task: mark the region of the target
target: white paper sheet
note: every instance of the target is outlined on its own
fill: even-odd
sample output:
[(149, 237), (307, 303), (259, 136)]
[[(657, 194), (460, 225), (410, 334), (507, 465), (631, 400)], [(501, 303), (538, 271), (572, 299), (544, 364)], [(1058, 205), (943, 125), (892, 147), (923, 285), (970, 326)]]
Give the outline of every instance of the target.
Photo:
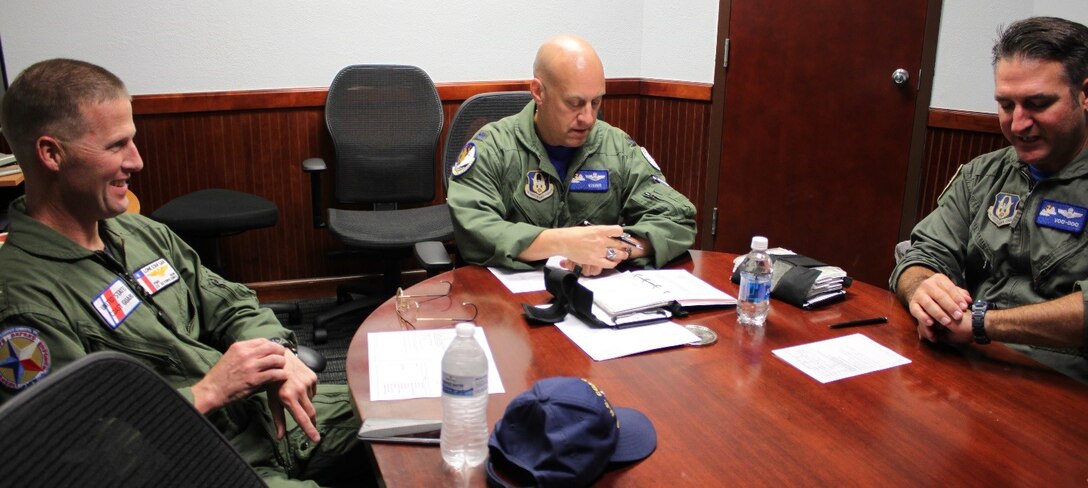
[(837, 380), (907, 364), (911, 361), (865, 336), (858, 333), (832, 339), (775, 350), (772, 353), (822, 383), (828, 383)]
[[(489, 267), (489, 271), (512, 293), (518, 294), (546, 290), (543, 268), (526, 271), (518, 271), (501, 268)], [(565, 258), (561, 256), (553, 256), (546, 261), (545, 267), (562, 268), (559, 264)], [(615, 273), (613, 270), (606, 270), (596, 277), (581, 277), (580, 280), (592, 280), (600, 277), (609, 276)]]
[[(437, 329), (382, 332), (368, 333), (368, 352), (371, 401), (394, 400), (417, 398), (433, 398), (441, 396), (441, 358), (456, 335), (455, 328)], [(478, 327), (474, 337), (483, 349), (488, 359), (488, 394), (505, 392), (483, 329)]]
[(681, 345), (697, 341), (698, 337), (679, 324), (668, 322), (620, 329), (591, 327), (572, 314), (555, 326), (593, 359), (597, 361), (601, 361), (658, 349)]
[(502, 268), (488, 267), (489, 271), (512, 293), (518, 294), (545, 290), (545, 283), (542, 269), (523, 271), (511, 270)]

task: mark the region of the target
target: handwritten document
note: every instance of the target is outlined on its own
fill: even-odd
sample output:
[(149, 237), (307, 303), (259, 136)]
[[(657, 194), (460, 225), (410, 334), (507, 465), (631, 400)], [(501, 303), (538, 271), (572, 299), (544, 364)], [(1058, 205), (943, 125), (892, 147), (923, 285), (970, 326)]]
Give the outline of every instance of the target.
[(775, 350), (772, 353), (822, 383), (827, 383), (850, 377), (903, 365), (912, 361), (879, 344), (860, 333), (827, 340)]
[[(394, 400), (441, 397), (441, 358), (457, 333), (451, 328), (442, 329), (378, 332), (368, 333), (368, 352), (371, 401)], [(488, 394), (505, 392), (483, 329), (477, 328), (474, 337), (482, 347), (487, 357), (489, 366), (488, 379)]]

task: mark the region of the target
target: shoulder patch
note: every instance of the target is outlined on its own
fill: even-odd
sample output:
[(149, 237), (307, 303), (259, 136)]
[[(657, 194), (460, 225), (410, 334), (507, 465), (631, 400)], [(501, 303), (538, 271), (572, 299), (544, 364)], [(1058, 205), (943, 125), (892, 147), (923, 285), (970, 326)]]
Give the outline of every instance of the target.
[(658, 171), (661, 172), (662, 170), (653, 158), (645, 147), (640, 147), (642, 153), (649, 164)]
[(12, 390), (21, 390), (41, 380), (49, 374), (51, 367), (50, 351), (47, 345), (40, 337), (40, 332), (36, 329), (24, 326), (16, 326), (0, 332), (0, 385)]
[[(463, 148), (459, 156), (457, 161), (450, 170), (452, 176), (458, 177), (470, 170), (476, 158), (476, 145), (472, 142), (468, 142)], [(481, 132), (477, 137), (478, 138), (485, 132)]]

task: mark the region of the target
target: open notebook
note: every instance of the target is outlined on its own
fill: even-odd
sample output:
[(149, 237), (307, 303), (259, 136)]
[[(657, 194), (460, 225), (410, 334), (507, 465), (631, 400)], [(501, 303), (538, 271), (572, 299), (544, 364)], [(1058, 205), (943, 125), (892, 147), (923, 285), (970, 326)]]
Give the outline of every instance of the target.
[(614, 321), (617, 318), (669, 306), (674, 300), (682, 307), (721, 306), (736, 305), (736, 298), (712, 286), (685, 270), (641, 270), (620, 273), (590, 280), (581, 280), (582, 285), (594, 292), (593, 299), (595, 307)]

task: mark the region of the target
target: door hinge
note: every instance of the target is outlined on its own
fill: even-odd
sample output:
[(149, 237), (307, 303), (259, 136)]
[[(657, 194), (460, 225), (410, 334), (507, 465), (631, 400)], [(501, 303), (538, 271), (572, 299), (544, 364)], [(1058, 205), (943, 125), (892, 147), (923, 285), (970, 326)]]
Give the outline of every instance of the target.
[(716, 207), (712, 209), (711, 222), (711, 228), (710, 232), (712, 237), (716, 236), (718, 217), (718, 208)]
[(722, 68), (728, 68), (729, 61), (730, 47), (730, 38), (725, 38), (723, 44), (723, 61)]

